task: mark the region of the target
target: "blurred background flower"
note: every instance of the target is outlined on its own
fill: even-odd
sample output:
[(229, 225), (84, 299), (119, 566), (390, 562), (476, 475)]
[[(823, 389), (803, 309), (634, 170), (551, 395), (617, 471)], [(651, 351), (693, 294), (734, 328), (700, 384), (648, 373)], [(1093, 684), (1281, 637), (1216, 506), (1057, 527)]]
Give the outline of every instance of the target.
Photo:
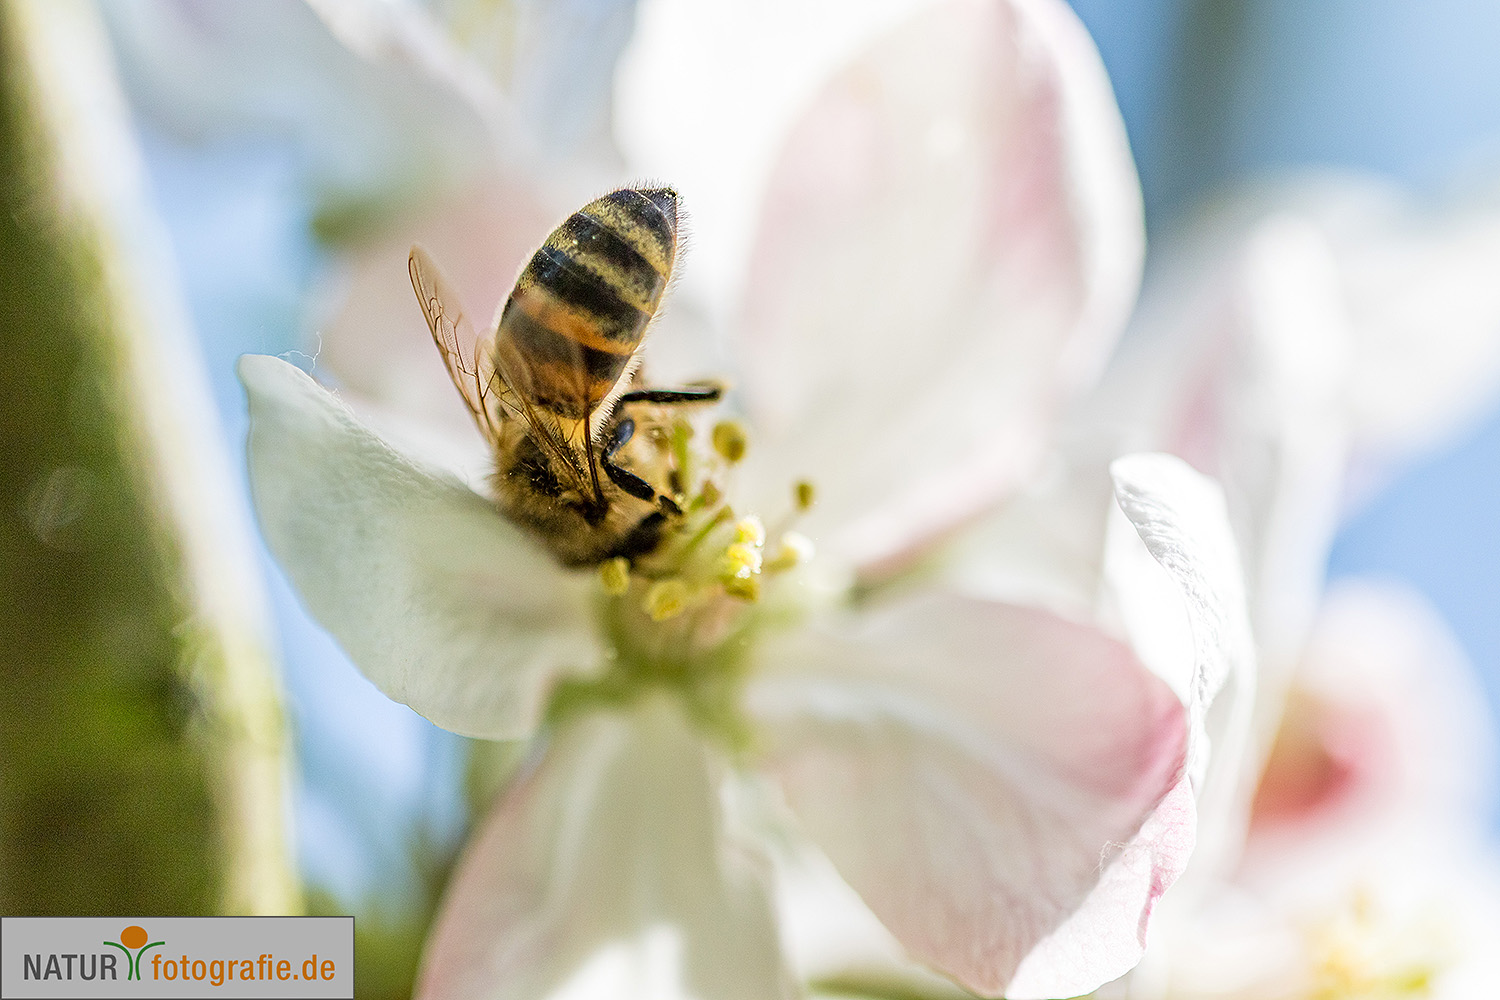
[[(1324, 587), (1349, 577), (1396, 577), (1408, 588), (1379, 607), (1415, 607), (1429, 637), (1451, 627), (1454, 639), (1411, 644), (1418, 693), (1440, 660), (1478, 679), (1448, 705), (1500, 704), (1500, 527), (1500, 418), (1493, 396), (1500, 350), (1495, 274), (1500, 217), (1493, 198), (1500, 141), (1495, 52), (1500, 12), (1462, 0), (1292, 3), (1281, 0), (1073, 0), (1105, 59), (1140, 172), (1151, 248), (1143, 307), (1099, 390), (1074, 415), (1066, 448), (1029, 499), (1063, 525), (1093, 522), (1098, 487), (1072, 471), (1128, 447), (1168, 448), (1224, 480), (1250, 567), (1253, 607), (1267, 674), (1255, 744), (1272, 767), (1258, 793), (1250, 776), (1225, 803), (1220, 863), (1193, 900), (1223, 898), (1221, 876), (1277, 882), (1269, 856), (1297, 857), (1296, 817), (1312, 820), (1405, 757), (1380, 737), (1388, 709), (1342, 698), (1356, 682), (1324, 687), (1314, 663), (1345, 659), (1349, 601)], [(232, 362), (243, 351), (281, 354), (386, 404), (426, 410), (436, 425), (466, 420), (446, 384), (390, 378), (393, 371), (434, 366), (407, 289), (370, 264), (383, 250), (492, 230), (494, 245), (444, 254), (473, 301), (498, 301), (534, 236), (624, 172), (672, 171), (689, 196), (699, 238), (662, 341), (722, 325), (753, 245), (754, 209), (738, 194), (765, 185), (781, 137), (825, 76), (914, 3), (695, 5), (682, 0), (452, 0), (421, 5), (327, 1), (232, 5), (142, 0), (101, 6), (145, 164), (143, 191), (161, 215), (186, 301), (222, 429), (222, 454), (240, 455), (246, 417)], [(292, 804), (297, 856), (312, 906), (361, 914), (361, 993), (406, 991), (427, 917), (471, 810), (506, 773), (505, 753), (482, 756), (377, 694), (305, 616), (273, 565), (262, 556), (297, 752)], [(1085, 561), (1062, 579), (989, 579), (1061, 602), (1097, 569), (1098, 538), (1058, 528)], [(1494, 797), (1484, 790), (1467, 797), (1454, 824), (1493, 829)], [(17, 487), (69, 524), (67, 474), (51, 489)], [(396, 334), (406, 314), (414, 337), (361, 350), (340, 329)], [(1477, 737), (1445, 758), (1481, 764), (1494, 749)], [(1422, 787), (1464, 764), (1397, 770)], [(1130, 987), (1147, 995), (1167, 981), (1146, 968)], [(1352, 896), (1306, 904), (1335, 914)], [(1260, 925), (1284, 928), (1290, 903)], [(682, 360), (695, 373), (718, 358)]]

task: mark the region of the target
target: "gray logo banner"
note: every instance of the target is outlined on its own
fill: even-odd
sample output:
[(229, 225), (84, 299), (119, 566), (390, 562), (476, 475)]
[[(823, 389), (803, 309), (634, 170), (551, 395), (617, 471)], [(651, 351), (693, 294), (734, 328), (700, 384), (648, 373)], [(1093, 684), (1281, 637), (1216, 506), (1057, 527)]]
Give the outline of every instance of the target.
[(5, 917), (0, 917), (0, 1000), (31, 998), (108, 998), (131, 997), (192, 998), (354, 998), (353, 917)]

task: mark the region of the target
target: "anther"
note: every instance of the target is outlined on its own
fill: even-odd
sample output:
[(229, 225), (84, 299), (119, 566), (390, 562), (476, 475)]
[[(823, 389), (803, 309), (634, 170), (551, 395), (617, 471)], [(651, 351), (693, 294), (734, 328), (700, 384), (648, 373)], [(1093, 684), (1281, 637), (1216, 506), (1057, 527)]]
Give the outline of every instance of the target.
[(643, 609), (654, 621), (661, 622), (680, 615), (685, 609), (688, 595), (687, 587), (683, 581), (677, 578), (669, 578), (653, 583), (646, 593)]
[(613, 596), (621, 596), (628, 592), (629, 586), (629, 561), (623, 557), (614, 557), (603, 562), (599, 568), (599, 576), (605, 592)]
[(748, 444), (748, 438), (744, 429), (737, 421), (722, 421), (714, 426), (712, 433), (712, 443), (715, 450), (722, 458), (731, 463), (737, 463), (744, 457)]
[(727, 576), (742, 577), (760, 573), (762, 566), (762, 554), (760, 548), (747, 542), (738, 542), (728, 546), (725, 551)]
[(751, 513), (738, 521), (735, 526), (735, 541), (739, 543), (748, 543), (759, 548), (765, 542), (765, 529), (759, 517)]
[(794, 487), (794, 497), (798, 511), (805, 511), (811, 508), (816, 502), (816, 493), (815, 488), (811, 482), (806, 480), (798, 480)]
[(764, 571), (770, 573), (782, 572), (809, 562), (814, 554), (814, 546), (810, 539), (798, 532), (788, 531), (781, 536), (775, 554), (763, 564)]

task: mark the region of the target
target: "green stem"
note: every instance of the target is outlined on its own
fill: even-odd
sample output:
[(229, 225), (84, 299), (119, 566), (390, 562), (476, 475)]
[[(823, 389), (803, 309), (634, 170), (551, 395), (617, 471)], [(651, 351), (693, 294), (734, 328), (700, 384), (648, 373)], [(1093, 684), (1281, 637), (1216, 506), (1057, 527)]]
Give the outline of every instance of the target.
[(247, 526), (236, 519), (229, 467), (179, 301), (171, 294), (135, 151), (96, 10), (81, 0), (0, 0), (0, 378), (0, 650), (0, 762), (0, 911), (19, 914), (173, 914), (278, 912), (298, 906), (282, 833), (283, 733), (277, 692), (271, 678)]

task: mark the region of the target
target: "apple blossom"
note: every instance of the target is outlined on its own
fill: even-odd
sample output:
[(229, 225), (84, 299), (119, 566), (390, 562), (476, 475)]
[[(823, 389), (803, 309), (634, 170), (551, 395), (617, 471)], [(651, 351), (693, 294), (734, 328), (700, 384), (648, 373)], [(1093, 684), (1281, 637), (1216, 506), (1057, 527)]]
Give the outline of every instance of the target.
[[(1129, 304), (1141, 257), (1139, 196), (1107, 85), (1086, 36), (1061, 3), (968, 0), (927, 4), (898, 31), (869, 41), (785, 123), (785, 150), (767, 166), (758, 235), (745, 252), (744, 307), (728, 329), (748, 435), (743, 463), (684, 432), (684, 454), (710, 477), (688, 485), (703, 517), (663, 544), (651, 568), (607, 562), (597, 573), (564, 569), (460, 478), (436, 470), (416, 433), (393, 448), (307, 375), (273, 358), (245, 357), (240, 370), (251, 401), (251, 474), (263, 532), (307, 604), (377, 687), (441, 725), (469, 736), (533, 740), (533, 759), (464, 853), (425, 956), (422, 995), (544, 996), (551, 993), (738, 996), (792, 995), (803, 971), (783, 953), (762, 848), (724, 807), (733, 787), (760, 786), (788, 836), (807, 837), (909, 955), (983, 995), (1077, 995), (1125, 972), (1139, 959), (1153, 906), (1186, 866), (1208, 768), (1212, 705), (1224, 684), (1247, 693), (1253, 664), (1237, 557), (1217, 487), (1165, 456), (1136, 456), (1115, 464), (1117, 551), (1110, 586), (1121, 613), (1013, 604), (924, 571), (924, 560), (984, 543), (963, 529), (1034, 471), (1061, 403), (1095, 374)], [(497, 214), (462, 206), (442, 225), (475, 248), (459, 264), (502, 281), (515, 267), (493, 259), (539, 240), (546, 217), (524, 193)], [(391, 357), (331, 333), (329, 359), (360, 390), (391, 384)], [(648, 366), (675, 375), (698, 343), (690, 311), (665, 320), (645, 352)], [(781, 526), (801, 480), (813, 482), (819, 501), (796, 522), (818, 551)], [(391, 267), (356, 307), (400, 289), (409, 229)], [(378, 306), (353, 328), (393, 339), (395, 309)], [(1153, 641), (1174, 682), (1166, 683), (1140, 659)], [(408, 342), (423, 345), (417, 311), (409, 305)], [(367, 264), (394, 256), (377, 240)]]
[(537, 768), (509, 791), (460, 866), (426, 960), (425, 995), (533, 996), (555, 989), (599, 945), (665, 923), (680, 929), (688, 989), (711, 995), (762, 995), (788, 980), (777, 959), (776, 933), (751, 854), (719, 839), (714, 785), (727, 767), (760, 766), (776, 776), (801, 824), (908, 949), (979, 993), (1040, 996), (1086, 988), (1129, 968), (1150, 906), (1180, 870), (1191, 835), (1191, 775), (1205, 747), (1188, 729), (1245, 645), (1237, 620), (1233, 553), (1210, 487), (1171, 459), (1140, 457), (1116, 466), (1123, 507), (1190, 606), (1198, 667), (1189, 710), (1116, 639), (1048, 613), (938, 590), (836, 611), (801, 598), (813, 620), (800, 628), (778, 628), (790, 596), (737, 607), (734, 597), (706, 595), (714, 614), (663, 618), (606, 591), (595, 574), (565, 570), (465, 486), (397, 455), (303, 373), (278, 359), (249, 356), (240, 365), (252, 408), (251, 463), (257, 506), (268, 539), (311, 609), (380, 688), (441, 724), (472, 736), (518, 737), (551, 719)]

